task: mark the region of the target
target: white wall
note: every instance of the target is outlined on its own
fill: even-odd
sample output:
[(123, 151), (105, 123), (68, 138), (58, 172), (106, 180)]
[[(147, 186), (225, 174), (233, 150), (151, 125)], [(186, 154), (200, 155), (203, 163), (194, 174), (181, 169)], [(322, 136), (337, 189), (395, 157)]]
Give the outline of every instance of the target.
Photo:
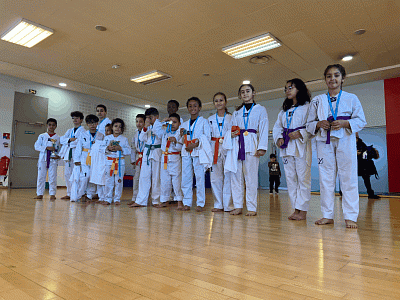
[[(133, 106), (71, 91), (25, 80), (0, 74), (0, 132), (11, 132), (12, 128), (14, 93), (16, 92), (26, 93), (29, 89), (33, 89), (37, 91), (37, 96), (44, 97), (49, 99), (48, 112), (48, 117), (52, 117), (58, 120), (58, 126), (56, 131), (59, 135), (63, 135), (69, 128), (73, 127), (70, 115), (70, 111), (78, 110), (82, 112), (85, 116), (90, 113), (94, 114), (97, 105), (102, 104), (106, 105), (108, 110), (108, 117), (111, 119), (118, 117), (122, 118), (126, 124), (125, 136), (131, 139), (135, 129), (135, 116), (140, 113), (144, 113), (144, 110)], [(58, 168), (58, 185), (65, 185), (63, 178), (63, 166)], [(130, 164), (130, 159), (126, 160), (126, 174), (134, 174)]]

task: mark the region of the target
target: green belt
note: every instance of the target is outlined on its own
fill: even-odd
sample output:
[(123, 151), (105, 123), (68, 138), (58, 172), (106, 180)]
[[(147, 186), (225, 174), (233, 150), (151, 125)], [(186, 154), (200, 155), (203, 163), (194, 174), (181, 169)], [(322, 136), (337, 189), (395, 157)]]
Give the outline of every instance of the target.
[(149, 159), (150, 151), (156, 149), (161, 148), (161, 144), (151, 145), (145, 144), (145, 148), (149, 148), (148, 149), (146, 153), (147, 159), (147, 165), (149, 165)]

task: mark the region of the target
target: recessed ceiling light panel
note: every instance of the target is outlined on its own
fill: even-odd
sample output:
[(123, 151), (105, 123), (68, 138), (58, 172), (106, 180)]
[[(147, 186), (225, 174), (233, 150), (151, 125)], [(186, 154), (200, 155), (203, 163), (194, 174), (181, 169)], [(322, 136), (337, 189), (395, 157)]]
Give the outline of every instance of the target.
[(66, 83), (59, 83), (59, 86), (64, 87), (68, 86), (67, 85)]
[(227, 54), (236, 59), (238, 59), (256, 54), (262, 52), (273, 49), (277, 47), (281, 46), (281, 43), (274, 37), (269, 33), (267, 33), (241, 42), (223, 48), (222, 51)]
[(346, 55), (348, 56), (344, 56), (342, 59), (342, 61), (349, 61), (353, 59), (353, 56), (351, 55)]
[(24, 19), (21, 19), (17, 24), (1, 35), (1, 39), (9, 42), (24, 46), (30, 48), (37, 44), (54, 33), (55, 32), (51, 29), (35, 23)]
[(146, 106), (145, 104), (145, 108), (150, 108), (151, 106), (147, 104)]
[(241, 83), (243, 84), (250, 84), (250, 81), (248, 80), (246, 80)]
[(170, 79), (172, 76), (156, 70), (150, 72), (136, 76), (131, 77), (130, 80), (137, 83), (142, 83), (140, 84), (146, 85), (162, 81), (168, 79)]

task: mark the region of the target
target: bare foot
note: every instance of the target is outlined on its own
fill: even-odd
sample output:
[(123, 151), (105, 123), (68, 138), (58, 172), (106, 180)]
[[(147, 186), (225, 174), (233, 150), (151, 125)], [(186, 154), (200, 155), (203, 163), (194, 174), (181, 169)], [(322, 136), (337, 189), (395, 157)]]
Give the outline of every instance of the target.
[(167, 207), (167, 204), (162, 202), (161, 203), (153, 205), (154, 207), (158, 208), (162, 208)]
[(316, 221), (315, 224), (318, 225), (323, 225), (334, 224), (334, 220), (333, 219), (321, 218), (321, 219)]
[(239, 208), (232, 210), (230, 213), (230, 215), (238, 215), (242, 214), (242, 209), (240, 208)]
[(37, 196), (32, 199), (41, 200), (43, 199), (43, 195), (39, 195)]
[(345, 220), (346, 226), (346, 228), (355, 229), (359, 228), (358, 227), (357, 223), (353, 221), (349, 220)]
[(119, 206), (121, 204), (120, 201), (116, 201), (115, 204), (117, 206)]
[(296, 220), (296, 217), (299, 212), (299, 210), (295, 209), (295, 211), (287, 218), (290, 220)]
[(306, 220), (307, 211), (302, 211), (300, 210), (298, 214), (296, 214), (292, 220), (300, 221), (302, 220)]
[(189, 211), (190, 210), (190, 206), (184, 205), (186, 206), (183, 206), (181, 210), (184, 211)]
[(258, 214), (254, 211), (248, 211), (245, 216), (255, 216)]
[(183, 205), (182, 201), (178, 201), (178, 205), (177, 210), (182, 210), (183, 209)]
[(205, 209), (203, 207), (199, 206), (197, 206), (195, 210), (197, 211), (195, 212), (201, 212)]
[(129, 206), (135, 203), (135, 201), (131, 201), (126, 204)]
[(140, 205), (136, 203), (134, 203), (128, 207), (134, 207), (132, 208), (139, 207), (147, 207), (144, 205)]
[(62, 197), (59, 199), (66, 200), (70, 200), (70, 196), (67, 195)]
[(106, 206), (111, 205), (111, 203), (106, 201), (105, 201), (101, 204)]
[(223, 209), (214, 208), (210, 211), (215, 212), (223, 212)]
[(50, 195), (50, 201), (55, 201), (56, 200), (56, 196), (54, 195)]

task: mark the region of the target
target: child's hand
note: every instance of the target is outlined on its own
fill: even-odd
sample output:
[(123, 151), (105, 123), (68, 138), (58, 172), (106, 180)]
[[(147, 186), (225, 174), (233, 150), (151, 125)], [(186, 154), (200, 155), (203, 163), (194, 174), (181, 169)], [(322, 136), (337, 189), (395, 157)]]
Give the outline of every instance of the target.
[(180, 136), (182, 137), (184, 134), (185, 130), (186, 129), (182, 128), (180, 130)]
[(119, 145), (115, 145), (117, 146), (114, 146), (115, 151), (122, 151), (122, 147)]
[(115, 146), (113, 146), (109, 145), (107, 148), (109, 151), (113, 152), (117, 151), (115, 149)]
[(266, 154), (266, 150), (257, 150), (255, 154), (255, 156), (260, 157), (265, 155)]
[(284, 144), (284, 139), (283, 138), (279, 138), (277, 142), (277, 146), (280, 147)]
[(331, 123), (331, 126), (332, 130), (339, 130), (341, 128), (350, 128), (350, 124), (348, 120), (336, 120)]
[(57, 150), (53, 147), (49, 146), (45, 148), (47, 149), (45, 150), (53, 151)]
[(173, 143), (176, 143), (177, 141), (175, 137), (170, 137), (167, 139)]
[(132, 164), (134, 167), (135, 163), (136, 162), (131, 162), (131, 166)]
[(151, 121), (149, 116), (147, 116), (145, 122), (145, 126), (143, 126), (147, 128), (151, 125)]
[(189, 143), (187, 147), (186, 148), (185, 147), (186, 151), (190, 152), (191, 151), (195, 148), (199, 146), (199, 141), (197, 141), (193, 143)]
[(236, 131), (231, 132), (231, 137), (233, 138), (239, 135), (240, 134), (240, 130), (236, 130)]
[(302, 138), (302, 136), (300, 132), (301, 131), (294, 131), (296, 132), (292, 132), (287, 135), (291, 138), (289, 139), (291, 139), (295, 140), (296, 139)]
[(318, 122), (316, 127), (318, 128), (316, 129), (322, 128), (326, 130), (330, 130), (331, 124), (330, 125), (329, 121), (325, 120), (321, 121)]
[(76, 138), (71, 138), (70, 137), (69, 142), (73, 142), (78, 139)]
[(81, 164), (81, 162), (75, 162), (76, 167), (77, 166), (80, 166)]

